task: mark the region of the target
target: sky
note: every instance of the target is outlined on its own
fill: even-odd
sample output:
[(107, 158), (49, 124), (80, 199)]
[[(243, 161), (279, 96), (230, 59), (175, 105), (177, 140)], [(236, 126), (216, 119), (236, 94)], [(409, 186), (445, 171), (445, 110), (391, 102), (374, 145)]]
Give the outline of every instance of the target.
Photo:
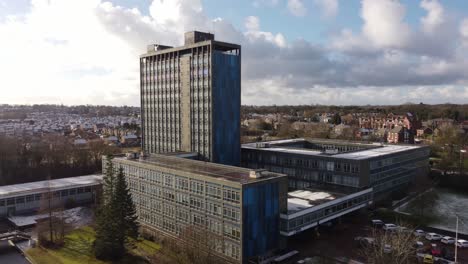
[(468, 0), (203, 0), (0, 0), (0, 104), (33, 104), (48, 103), (72, 105), (83, 104), (116, 105), (139, 105), (139, 55), (145, 53), (146, 45), (153, 43), (177, 46), (183, 44), (183, 32), (195, 30), (213, 32), (217, 40), (242, 44), (242, 105), (296, 105), (300, 104), (351, 105), (420, 103), (468, 103)]

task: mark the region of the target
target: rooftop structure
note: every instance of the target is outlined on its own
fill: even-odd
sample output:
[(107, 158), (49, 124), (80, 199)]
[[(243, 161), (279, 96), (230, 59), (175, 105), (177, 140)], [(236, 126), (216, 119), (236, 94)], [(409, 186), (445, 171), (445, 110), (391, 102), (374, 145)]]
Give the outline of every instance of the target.
[(325, 191), (317, 190), (297, 190), (288, 193), (288, 213), (293, 213), (325, 203), (331, 201), (335, 200), (336, 198), (343, 197), (344, 194), (333, 193)]
[(372, 142), (356, 142), (336, 140), (312, 139), (301, 139), (291, 139), (263, 142), (242, 144), (242, 148), (247, 149), (261, 149), (265, 151), (279, 152), (297, 154), (314, 156), (324, 156), (357, 160), (372, 158), (421, 148), (420, 146), (410, 145), (388, 145)]
[[(139, 163), (141, 167), (155, 168), (159, 167), (168, 170), (178, 171), (176, 173), (183, 173), (194, 174), (205, 177), (209, 177), (221, 181), (227, 181), (242, 184), (247, 184), (284, 176), (285, 175), (262, 170), (254, 170), (246, 168), (225, 165), (201, 161), (178, 157), (177, 155), (185, 156), (181, 153), (176, 153), (176, 156), (159, 154), (153, 154), (147, 157), (136, 158), (120, 157), (114, 157), (115, 160), (121, 163), (132, 164)], [(190, 157), (190, 153), (187, 153), (187, 157)]]
[(93, 186), (101, 183), (103, 175), (86, 175), (88, 176), (68, 177), (70, 178), (55, 179), (47, 181), (41, 181), (19, 184), (3, 186), (0, 186), (0, 199), (25, 195), (43, 192), (48, 191), (56, 191), (73, 187), (80, 187)]

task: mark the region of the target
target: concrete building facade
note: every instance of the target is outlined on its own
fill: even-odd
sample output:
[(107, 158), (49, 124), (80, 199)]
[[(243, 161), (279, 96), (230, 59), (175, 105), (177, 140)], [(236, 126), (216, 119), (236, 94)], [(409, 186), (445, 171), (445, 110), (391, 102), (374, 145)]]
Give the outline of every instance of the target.
[(51, 194), (51, 206), (56, 207), (63, 206), (67, 200), (73, 200), (76, 204), (81, 204), (93, 202), (97, 193), (102, 187), (102, 175), (89, 175), (83, 176), (46, 181), (42, 181), (4, 186), (0, 186), (0, 217), (11, 216), (37, 212), (41, 207), (45, 207), (49, 199), (48, 195)]
[(410, 184), (417, 173), (427, 173), (430, 149), (426, 146), (404, 145), (384, 145), (377, 143), (364, 143), (319, 139), (308, 140), (302, 139), (291, 139), (257, 143), (251, 143), (242, 145), (242, 165), (249, 168), (269, 170), (275, 172), (287, 174), (290, 189), (319, 188), (326, 188), (343, 192), (354, 192), (373, 187), (374, 198), (384, 197), (391, 192), (402, 188)]
[(150, 153), (164, 153), (182, 151), (199, 153), (201, 160), (231, 165), (240, 165), (240, 95), (241, 49), (239, 45), (215, 41), (213, 34), (194, 31), (185, 33), (185, 45), (180, 47), (172, 47), (160, 45), (149, 45), (147, 53), (140, 56), (142, 136), (142, 145), (145, 152)]
[(286, 198), (287, 190), (287, 181), (285, 175), (263, 171), (256, 171), (248, 169), (194, 160), (171, 156), (154, 154), (149, 157), (114, 157), (113, 162), (116, 168), (123, 168), (136, 206), (142, 231), (147, 234), (160, 234), (176, 238), (183, 233), (185, 229), (193, 227), (208, 230), (216, 236), (212, 239), (219, 239), (219, 247), (216, 252), (229, 263), (246, 263), (260, 256), (270, 255), (280, 247), (280, 215), (287, 212)]

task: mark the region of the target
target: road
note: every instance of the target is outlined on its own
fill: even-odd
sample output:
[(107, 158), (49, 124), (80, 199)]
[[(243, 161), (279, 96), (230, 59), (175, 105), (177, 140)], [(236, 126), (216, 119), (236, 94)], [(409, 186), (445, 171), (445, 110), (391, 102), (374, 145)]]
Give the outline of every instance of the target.
[(5, 264), (9, 263), (20, 264), (30, 264), (19, 252), (17, 249), (9, 245), (7, 241), (0, 241), (0, 263), (5, 263)]

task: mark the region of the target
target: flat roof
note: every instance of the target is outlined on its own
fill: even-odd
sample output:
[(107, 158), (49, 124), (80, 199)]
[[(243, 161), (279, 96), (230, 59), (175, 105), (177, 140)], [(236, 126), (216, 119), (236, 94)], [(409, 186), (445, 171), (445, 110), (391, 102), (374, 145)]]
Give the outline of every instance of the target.
[(0, 199), (4, 198), (20, 196), (47, 191), (50, 188), (51, 191), (53, 191), (75, 187), (90, 186), (99, 185), (102, 181), (102, 175), (96, 175), (90, 175), (57, 179), (55, 179), (48, 181), (41, 181), (19, 184), (12, 185), (0, 186)]
[(151, 51), (140, 55), (140, 58), (163, 54), (167, 53), (180, 51), (207, 45), (213, 45), (215, 50), (226, 51), (237, 49), (241, 49), (241, 46), (237, 44), (224, 42), (215, 40), (204, 40), (206, 41), (201, 41), (193, 43), (194, 44), (189, 44), (176, 47), (167, 48), (157, 51)]
[(320, 190), (296, 190), (288, 193), (288, 214), (290, 214), (322, 204), (336, 199), (345, 196), (344, 194), (334, 193), (326, 191)]
[[(328, 157), (350, 159), (359, 160), (376, 157), (412, 150), (425, 147), (424, 146), (408, 145), (394, 145), (377, 143), (345, 141), (324, 139), (316, 139), (309, 140), (302, 138), (297, 139), (290, 139), (261, 142), (258, 143), (268, 145), (264, 147), (257, 147), (257, 143), (249, 143), (243, 144), (241, 148), (248, 149), (254, 149), (264, 151), (268, 151), (286, 153), (316, 156), (324, 156)], [(354, 150), (348, 152), (328, 153), (318, 150), (299, 147), (292, 145), (292, 144), (297, 143), (306, 142), (311, 142), (309, 143), (331, 144), (355, 146), (361, 146), (366, 149)], [(290, 147), (286, 144), (291, 144)]]
[(251, 178), (250, 176), (251, 172), (256, 170), (239, 167), (231, 166), (208, 162), (188, 159), (174, 156), (168, 156), (161, 154), (150, 154), (149, 156), (141, 159), (128, 159), (125, 157), (120, 156), (114, 157), (114, 159), (132, 163), (138, 163), (170, 169), (191, 173), (214, 178), (220, 180), (224, 180), (232, 182), (237, 182), (241, 184), (246, 184), (282, 177), (286, 177), (286, 175), (262, 170), (258, 170), (257, 171), (261, 173), (261, 177), (257, 178)]

